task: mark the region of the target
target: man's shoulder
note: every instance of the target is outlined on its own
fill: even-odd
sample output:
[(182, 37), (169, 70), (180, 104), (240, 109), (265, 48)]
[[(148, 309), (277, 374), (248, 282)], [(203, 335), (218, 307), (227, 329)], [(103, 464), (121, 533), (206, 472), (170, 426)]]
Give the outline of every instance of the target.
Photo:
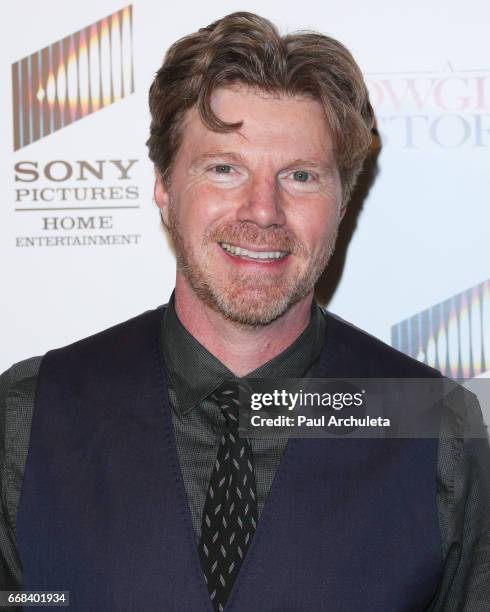
[(384, 342), (336, 315), (322, 309), (327, 319), (327, 341), (339, 359), (344, 359), (347, 364), (355, 363), (358, 355), (362, 356), (363, 370), (368, 372), (359, 377), (388, 378), (436, 378), (441, 379), (441, 389), (444, 395), (441, 429), (444, 433), (441, 452), (444, 453), (447, 446), (451, 446), (451, 453), (455, 453), (457, 448), (462, 448), (466, 440), (475, 439), (488, 446), (488, 430), (484, 421), (476, 390), (482, 390), (482, 385), (475, 385), (474, 392), (455, 381), (444, 377), (440, 371), (418, 361), (395, 349)]
[(334, 352), (336, 360), (344, 360), (348, 362), (362, 362), (362, 370), (366, 372), (365, 376), (378, 377), (397, 377), (424, 378), (441, 377), (441, 372), (407, 355), (387, 344), (381, 340), (329, 311), (322, 309), (326, 318), (326, 342), (330, 343), (330, 350)]
[(45, 357), (49, 356), (58, 360), (68, 359), (72, 356), (91, 355), (96, 355), (99, 350), (105, 349), (117, 353), (123, 350), (133, 337), (137, 337), (141, 333), (142, 329), (150, 325), (158, 325), (162, 318), (164, 306), (158, 306), (157, 308), (148, 310), (124, 321), (115, 324), (109, 327), (64, 346), (53, 349), (46, 354)]
[(5, 386), (9, 387), (22, 385), (25, 382), (37, 376), (42, 360), (42, 356), (34, 356), (15, 363), (13, 365), (0, 375), (0, 378)]
[(154, 309), (146, 311), (125, 321), (121, 322), (64, 346), (54, 348), (44, 355), (27, 358), (16, 363), (0, 374), (0, 399), (4, 399), (8, 395), (21, 390), (26, 385), (30, 388), (38, 376), (44, 359), (50, 354), (55, 354), (63, 358), (80, 351), (95, 349), (107, 339), (115, 337), (123, 341), (126, 334), (134, 332), (138, 325), (152, 318), (159, 319), (165, 306), (160, 306)]
[(36, 356), (17, 362), (0, 375), (0, 404), (4, 404), (7, 398), (13, 395), (20, 397), (31, 392), (35, 385), (35, 381), (37, 377), (42, 360), (42, 356)]

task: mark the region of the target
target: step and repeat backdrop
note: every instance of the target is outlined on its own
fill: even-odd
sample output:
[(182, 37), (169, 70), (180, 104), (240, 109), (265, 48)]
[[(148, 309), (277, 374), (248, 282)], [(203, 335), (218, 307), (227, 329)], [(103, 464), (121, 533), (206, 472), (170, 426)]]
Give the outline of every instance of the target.
[(253, 2), (184, 0), (176, 3), (135, 0), (131, 5), (109, 0), (86, 3), (21, 0), (5, 5), (1, 29), (1, 204), (0, 208), (1, 326), (0, 371), (22, 359), (74, 341), (167, 301), (174, 284), (175, 264), (152, 197), (154, 173), (145, 148), (148, 131), (147, 91), (166, 49), (174, 40), (234, 10), (248, 10), (272, 19), (283, 32), (312, 28), (336, 37), (348, 46), (364, 71), (377, 117), (380, 147), (371, 168), (371, 176), (353, 210), (340, 256), (324, 279), (329, 309), (397, 348), (456, 377), (487, 376), (490, 369), (490, 58), (487, 50), (490, 7), (487, 2), (441, 0), (394, 3), (386, 1), (329, 3), (315, 0)]

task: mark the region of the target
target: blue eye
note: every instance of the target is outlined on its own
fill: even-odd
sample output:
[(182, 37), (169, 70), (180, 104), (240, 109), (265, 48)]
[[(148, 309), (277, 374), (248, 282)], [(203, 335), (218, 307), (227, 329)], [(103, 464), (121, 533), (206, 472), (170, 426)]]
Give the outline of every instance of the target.
[(226, 174), (230, 173), (231, 169), (231, 166), (226, 164), (222, 164), (215, 166), (215, 169), (216, 173), (222, 174)]
[(298, 170), (293, 173), (293, 176), (294, 180), (301, 182), (305, 182), (307, 181), (309, 177), (309, 173), (305, 171), (299, 170)]

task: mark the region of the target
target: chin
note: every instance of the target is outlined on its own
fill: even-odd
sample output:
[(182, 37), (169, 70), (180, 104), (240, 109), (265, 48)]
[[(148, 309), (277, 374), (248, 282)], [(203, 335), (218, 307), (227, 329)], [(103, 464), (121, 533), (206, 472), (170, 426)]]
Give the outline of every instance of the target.
[(204, 294), (200, 293), (199, 297), (208, 305), (228, 320), (241, 326), (250, 327), (257, 327), (266, 326), (283, 315), (295, 304), (305, 297), (308, 292), (301, 292), (301, 294), (287, 295), (271, 295), (270, 290), (266, 292), (248, 292), (240, 291), (235, 295), (231, 295), (225, 292), (218, 292), (212, 289)]
[(239, 273), (229, 274), (223, 273), (219, 266), (214, 266), (212, 261), (207, 261), (208, 265), (197, 265), (190, 251), (178, 250), (179, 267), (189, 286), (201, 302), (229, 321), (243, 327), (265, 327), (282, 316), (311, 292), (323, 266), (318, 264), (327, 262), (318, 259), (313, 266), (298, 267), (274, 278), (263, 277), (259, 274)]

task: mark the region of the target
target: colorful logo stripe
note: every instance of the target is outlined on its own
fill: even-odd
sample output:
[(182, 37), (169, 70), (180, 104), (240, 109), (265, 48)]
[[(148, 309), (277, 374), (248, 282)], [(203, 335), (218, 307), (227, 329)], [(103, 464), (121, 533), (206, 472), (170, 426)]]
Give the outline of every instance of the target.
[(468, 378), (481, 375), (490, 369), (490, 279), (478, 285), (460, 293), (395, 325), (391, 329), (392, 345), (403, 352), (439, 370), (445, 375), (455, 378)]
[(12, 65), (13, 112), (14, 128), (14, 151), (42, 138), (92, 113), (113, 103), (134, 92), (134, 77), (132, 39), (132, 4), (26, 57)]

